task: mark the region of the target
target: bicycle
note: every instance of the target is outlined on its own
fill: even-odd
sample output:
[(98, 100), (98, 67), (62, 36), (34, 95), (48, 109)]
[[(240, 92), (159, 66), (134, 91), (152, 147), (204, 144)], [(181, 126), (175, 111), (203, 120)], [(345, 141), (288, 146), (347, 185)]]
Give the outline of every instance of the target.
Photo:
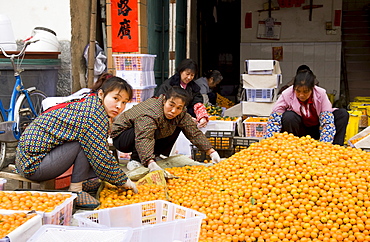
[[(27, 46), (39, 40), (26, 41), (19, 54), (7, 54), (5, 50), (0, 46), (1, 51), (5, 57), (10, 59), (14, 72), (15, 81), (10, 99), (9, 109), (5, 109), (1, 99), (0, 102), (0, 170), (9, 164), (11, 160), (6, 158), (8, 144), (13, 143), (18, 141), (22, 133), (25, 129), (42, 111), (42, 101), (47, 97), (46, 94), (34, 87), (24, 88), (20, 73), (23, 71), (20, 67), (25, 55), (25, 53)], [(18, 60), (15, 62), (15, 57)]]

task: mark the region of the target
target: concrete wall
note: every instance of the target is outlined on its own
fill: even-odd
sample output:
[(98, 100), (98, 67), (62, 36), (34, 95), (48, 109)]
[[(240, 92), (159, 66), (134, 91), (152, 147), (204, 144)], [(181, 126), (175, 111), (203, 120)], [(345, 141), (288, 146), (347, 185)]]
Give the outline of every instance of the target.
[[(321, 0), (314, 1), (314, 5), (324, 5), (320, 8), (314, 8), (312, 11), (312, 21), (309, 21), (309, 10), (304, 10), (300, 7), (284, 8), (275, 11), (271, 11), (271, 17), (281, 24), (280, 40), (273, 40), (257, 39), (258, 21), (262, 21), (268, 18), (268, 11), (257, 11), (263, 9), (263, 4), (268, 1), (262, 0), (249, 0), (242, 2), (241, 11), (242, 20), (240, 52), (241, 53), (240, 66), (241, 74), (245, 70), (244, 65), (246, 59), (272, 59), (272, 47), (283, 47), (283, 58), (280, 62), (283, 78), (283, 85), (290, 81), (299, 65), (305, 64), (309, 66), (316, 75), (322, 87), (326, 88), (327, 92), (332, 93), (335, 89), (339, 98), (340, 82), (341, 42), (341, 32), (340, 27), (334, 27), (336, 34), (327, 34), (326, 28), (326, 22), (334, 22), (334, 10), (342, 10), (342, 0), (327, 1)], [(247, 12), (252, 12), (252, 28), (245, 28), (245, 16)], [(277, 6), (277, 1), (271, 1), (275, 4), (272, 6)], [(306, 1), (304, 5), (308, 5), (310, 1)]]
[(32, 30), (36, 27), (46, 27), (56, 32), (60, 47), (61, 54), (59, 57), (62, 62), (61, 67), (58, 72), (57, 91), (57, 95), (68, 95), (71, 91), (71, 53), (70, 49), (72, 36), (71, 29), (70, 0), (32, 0), (28, 1), (20, 0), (14, 0), (10, 1), (2, 1), (1, 4), (0, 13), (5, 14), (9, 17), (12, 23), (13, 31), (18, 44), (21, 45), (23, 40), (31, 36)]

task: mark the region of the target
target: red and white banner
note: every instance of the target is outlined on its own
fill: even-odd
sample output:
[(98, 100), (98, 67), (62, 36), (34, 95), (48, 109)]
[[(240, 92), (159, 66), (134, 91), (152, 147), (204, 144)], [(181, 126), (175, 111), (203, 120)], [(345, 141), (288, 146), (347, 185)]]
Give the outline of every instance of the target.
[(111, 12), (112, 34), (112, 52), (138, 52), (139, 47), (138, 44), (138, 5), (137, 0), (111, 0)]

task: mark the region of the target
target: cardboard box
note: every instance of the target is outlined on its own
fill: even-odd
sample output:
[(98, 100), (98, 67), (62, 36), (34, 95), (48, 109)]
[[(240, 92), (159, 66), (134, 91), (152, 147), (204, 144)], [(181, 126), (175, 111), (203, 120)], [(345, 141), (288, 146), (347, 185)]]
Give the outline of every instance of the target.
[(243, 101), (242, 103), (241, 101), (242, 109), (242, 113), (243, 115), (260, 116), (265, 117), (269, 117), (272, 111), (272, 109), (275, 103), (273, 102), (267, 103), (269, 102), (247, 102)]
[(243, 115), (242, 112), (242, 105), (243, 104), (239, 103), (229, 108), (224, 111), (224, 116), (237, 117), (239, 117)]
[(245, 70), (247, 74), (257, 74), (266, 75), (277, 74), (281, 74), (281, 71), (279, 62), (275, 60), (245, 60)]
[(282, 82), (282, 76), (281, 74), (263, 75), (255, 75), (245, 74), (241, 74), (241, 77), (243, 81), (243, 88), (278, 88), (278, 87)]

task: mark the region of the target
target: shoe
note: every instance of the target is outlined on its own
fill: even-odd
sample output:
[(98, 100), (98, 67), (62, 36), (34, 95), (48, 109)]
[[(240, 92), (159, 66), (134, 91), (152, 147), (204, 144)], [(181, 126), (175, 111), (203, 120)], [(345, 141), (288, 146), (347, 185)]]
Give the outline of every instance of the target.
[(77, 192), (76, 205), (77, 206), (81, 208), (95, 208), (99, 206), (100, 205), (99, 201), (89, 194), (87, 192), (81, 191), (82, 192)]
[(140, 162), (134, 160), (130, 160), (127, 164), (127, 169), (130, 171), (136, 168), (143, 166)]
[(94, 192), (98, 190), (101, 184), (101, 182), (99, 178), (94, 178), (87, 180), (82, 183), (82, 190), (86, 192)]

